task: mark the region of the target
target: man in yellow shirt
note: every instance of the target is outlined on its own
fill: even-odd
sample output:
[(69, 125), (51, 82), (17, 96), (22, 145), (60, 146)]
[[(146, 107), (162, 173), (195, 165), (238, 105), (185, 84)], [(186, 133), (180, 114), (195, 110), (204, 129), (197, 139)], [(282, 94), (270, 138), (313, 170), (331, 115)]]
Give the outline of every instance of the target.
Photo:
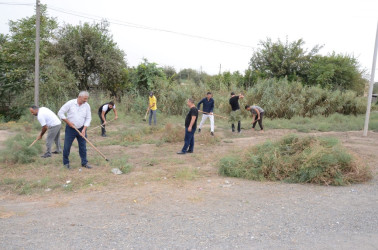
[(149, 120), (149, 125), (151, 125), (152, 120), (152, 116), (154, 120), (154, 125), (156, 125), (156, 119), (157, 103), (156, 105), (157, 100), (155, 96), (154, 97), (154, 92), (151, 91), (149, 95), (149, 107), (150, 111)]

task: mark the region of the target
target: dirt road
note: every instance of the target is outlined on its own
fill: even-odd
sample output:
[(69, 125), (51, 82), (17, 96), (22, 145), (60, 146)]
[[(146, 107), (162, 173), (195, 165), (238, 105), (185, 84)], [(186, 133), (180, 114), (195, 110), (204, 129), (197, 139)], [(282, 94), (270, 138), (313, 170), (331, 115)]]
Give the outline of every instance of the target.
[[(374, 170), (374, 178), (370, 183), (341, 187), (334, 187), (250, 181), (230, 178), (218, 177), (215, 164), (199, 165), (207, 174), (192, 181), (179, 181), (169, 177), (158, 181), (149, 181), (110, 186), (94, 191), (29, 197), (0, 194), (0, 249), (237, 249), (378, 249), (378, 180), (377, 176), (378, 162), (377, 156), (378, 142), (378, 134), (374, 133), (363, 139), (358, 132), (330, 133), (321, 134), (336, 136), (350, 149), (365, 159)], [(278, 137), (287, 132), (269, 131), (264, 135), (234, 139), (232, 143), (222, 143), (211, 150), (213, 159), (219, 158), (226, 152), (240, 149), (266, 139)], [(180, 144), (158, 148), (155, 157), (174, 154)], [(135, 165), (140, 156), (130, 159)], [(201, 148), (199, 144), (197, 152), (199, 159)]]

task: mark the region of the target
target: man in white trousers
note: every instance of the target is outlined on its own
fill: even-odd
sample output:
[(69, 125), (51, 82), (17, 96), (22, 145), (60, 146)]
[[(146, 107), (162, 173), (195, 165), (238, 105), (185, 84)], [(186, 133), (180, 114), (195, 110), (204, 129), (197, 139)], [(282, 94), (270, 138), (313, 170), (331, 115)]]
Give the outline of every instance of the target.
[(197, 105), (197, 109), (200, 110), (200, 105), (203, 104), (203, 112), (202, 119), (199, 126), (198, 133), (200, 133), (203, 125), (208, 118), (210, 119), (211, 131), (211, 135), (214, 136), (214, 117), (213, 113), (214, 105), (214, 101), (212, 97), (212, 93), (211, 92), (207, 92), (207, 96), (200, 101)]

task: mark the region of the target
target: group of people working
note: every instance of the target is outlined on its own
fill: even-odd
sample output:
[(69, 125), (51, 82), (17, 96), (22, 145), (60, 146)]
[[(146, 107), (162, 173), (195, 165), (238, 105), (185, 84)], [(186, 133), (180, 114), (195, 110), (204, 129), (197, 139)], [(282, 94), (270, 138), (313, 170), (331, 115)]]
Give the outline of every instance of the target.
[[(45, 107), (39, 107), (34, 105), (29, 108), (32, 115), (36, 116), (42, 127), (40, 134), (35, 138), (38, 140), (42, 139), (43, 135), (48, 131), (46, 142), (46, 153), (41, 157), (46, 158), (53, 156), (51, 154), (60, 154), (62, 151), (60, 141), (61, 119), (67, 124), (65, 129), (63, 153), (63, 165), (70, 170), (70, 164), (69, 157), (72, 144), (75, 139), (78, 141), (80, 158), (82, 167), (89, 168), (93, 168), (88, 164), (86, 144), (87, 129), (90, 125), (92, 119), (90, 106), (88, 103), (89, 94), (86, 90), (79, 93), (78, 97), (67, 102), (60, 108), (57, 115), (52, 111)], [(201, 122), (198, 128), (198, 133), (200, 133), (203, 126), (207, 119), (210, 119), (210, 134), (214, 137), (214, 100), (210, 91), (196, 106), (193, 99), (188, 99), (187, 104), (189, 111), (185, 119), (185, 132), (184, 145), (182, 149), (178, 154), (194, 153), (194, 135), (196, 131), (199, 111), (203, 113)], [(232, 132), (235, 132), (235, 122), (237, 122), (237, 129), (240, 134), (241, 130), (241, 112), (239, 104), (239, 99), (245, 98), (242, 94), (236, 95), (232, 92), (229, 102), (232, 110), (230, 115), (230, 119), (232, 126)], [(113, 109), (115, 116), (115, 121), (118, 117), (118, 115), (115, 104), (111, 101), (100, 106), (98, 110), (98, 115), (101, 122), (101, 136), (107, 137), (105, 127), (107, 123), (106, 116)], [(246, 105), (245, 109), (251, 112), (253, 117), (252, 128), (254, 129), (257, 123), (258, 123), (263, 133), (263, 127), (262, 122), (264, 111), (260, 106), (250, 106)], [(156, 126), (157, 100), (153, 92), (150, 92), (148, 104), (149, 120), (149, 125), (152, 125), (152, 118)], [(52, 152), (52, 145), (54, 142), (56, 146), (56, 150)], [(201, 105), (203, 105), (203, 111), (199, 110)]]

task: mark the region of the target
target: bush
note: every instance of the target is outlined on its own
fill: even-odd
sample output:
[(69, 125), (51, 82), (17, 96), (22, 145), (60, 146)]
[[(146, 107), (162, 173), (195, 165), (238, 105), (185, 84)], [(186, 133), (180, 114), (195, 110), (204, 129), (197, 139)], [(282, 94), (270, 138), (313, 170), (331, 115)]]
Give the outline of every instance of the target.
[(252, 148), (240, 158), (232, 157), (226, 157), (221, 159), (219, 163), (219, 174), (234, 177), (239, 177), (254, 180), (259, 180), (282, 181), (294, 183), (311, 183), (325, 185), (344, 185), (366, 181), (372, 178), (371, 171), (365, 166), (360, 164), (342, 147), (337, 139), (333, 138), (318, 138), (310, 136), (301, 138), (295, 135), (289, 135), (276, 142), (268, 141)]
[(14, 164), (19, 163), (23, 164), (33, 162), (35, 161), (35, 156), (42, 152), (42, 147), (40, 142), (37, 142), (31, 147), (28, 146), (36, 139), (25, 134), (19, 134), (10, 138), (5, 142), (6, 148), (0, 152), (0, 161), (4, 163), (9, 163)]

